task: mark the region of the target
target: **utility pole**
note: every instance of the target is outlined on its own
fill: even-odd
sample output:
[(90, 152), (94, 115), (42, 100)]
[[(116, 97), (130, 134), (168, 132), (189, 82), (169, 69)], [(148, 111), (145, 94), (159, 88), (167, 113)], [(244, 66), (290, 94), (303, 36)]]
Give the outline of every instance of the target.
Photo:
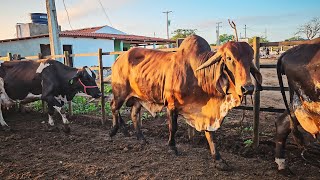
[(244, 31), (245, 29), (245, 38), (247, 38), (246, 33), (247, 28), (245, 24)]
[(220, 45), (219, 34), (219, 28), (223, 26), (221, 26), (219, 25), (223, 22), (217, 22), (216, 25), (217, 23), (216, 29), (217, 41), (216, 45), (217, 44), (218, 47)]
[(267, 39), (267, 28), (265, 28), (265, 39)]
[[(59, 31), (57, 19), (56, 9), (55, 4), (55, 0), (46, 0), (46, 4), (48, 20), (48, 25), (49, 35), (50, 45), (51, 55), (57, 55), (61, 54), (61, 46), (59, 38)], [(60, 61), (62, 61), (61, 57), (57, 59)]]
[(167, 35), (167, 39), (169, 39), (169, 23), (168, 14), (172, 12), (173, 11), (164, 11), (166, 12), (162, 12), (166, 14), (166, 21)]

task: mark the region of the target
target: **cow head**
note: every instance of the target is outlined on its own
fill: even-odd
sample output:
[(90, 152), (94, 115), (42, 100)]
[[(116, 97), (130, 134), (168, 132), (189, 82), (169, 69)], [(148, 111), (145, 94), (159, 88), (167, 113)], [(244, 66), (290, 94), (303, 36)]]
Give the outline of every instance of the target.
[(70, 84), (77, 83), (82, 88), (82, 92), (83, 92), (93, 97), (94, 98), (98, 98), (102, 96), (101, 92), (98, 87), (96, 83), (96, 76), (94, 72), (90, 70), (87, 66), (82, 67), (84, 68), (78, 70), (77, 74), (69, 81)]
[(251, 79), (250, 72), (257, 81), (257, 90), (261, 90), (262, 77), (260, 73), (254, 65), (252, 61), (253, 59), (253, 50), (249, 44), (244, 42), (226, 42), (217, 52), (217, 53), (210, 58), (200, 66), (196, 69), (199, 70), (205, 68), (214, 64), (218, 67), (215, 70), (215, 78), (216, 88), (220, 93), (227, 94), (234, 92), (240, 96), (248, 94), (252, 94), (254, 90), (254, 86)]

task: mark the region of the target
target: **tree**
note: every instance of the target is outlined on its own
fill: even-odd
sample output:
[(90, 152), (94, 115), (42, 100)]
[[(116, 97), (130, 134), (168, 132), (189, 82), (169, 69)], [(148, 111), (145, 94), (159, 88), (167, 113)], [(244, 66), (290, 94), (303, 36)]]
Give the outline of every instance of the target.
[(232, 41), (233, 39), (233, 35), (223, 34), (221, 35), (219, 35), (219, 40), (221, 44), (223, 44), (229, 41)]
[(177, 40), (179, 38), (186, 38), (188, 36), (197, 34), (195, 33), (196, 31), (196, 29), (179, 29), (175, 30), (172, 34), (174, 34), (174, 36), (170, 39), (174, 40)]
[[(265, 43), (265, 42), (269, 42), (269, 40), (268, 39), (264, 37), (260, 37), (260, 42)], [(251, 44), (252, 44), (253, 40), (254, 37), (252, 37), (248, 39), (248, 43)]]
[(300, 36), (295, 36), (288, 39), (285, 39), (285, 41), (293, 41), (306, 40)]
[(300, 34), (305, 34), (306, 36), (309, 40), (314, 38), (318, 33), (320, 36), (320, 19), (319, 17), (315, 17), (305, 24), (299, 27), (297, 33), (296, 31), (295, 35)]

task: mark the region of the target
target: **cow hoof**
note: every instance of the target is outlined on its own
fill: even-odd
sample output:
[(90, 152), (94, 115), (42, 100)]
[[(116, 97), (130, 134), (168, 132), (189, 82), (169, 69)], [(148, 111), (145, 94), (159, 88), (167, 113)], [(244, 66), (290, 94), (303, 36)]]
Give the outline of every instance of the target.
[(70, 125), (65, 124), (62, 129), (64, 133), (69, 134), (71, 131), (70, 127), (68, 126)]
[(59, 128), (55, 126), (46, 125), (48, 126), (45, 127), (45, 131), (50, 132), (59, 132)]
[(179, 154), (177, 149), (176, 146), (169, 146), (169, 150), (168, 150), (170, 154), (172, 154), (178, 156)]
[(228, 171), (232, 169), (230, 167), (224, 160), (220, 159), (221, 160), (216, 160), (214, 161), (215, 165), (215, 168), (221, 171)]
[(278, 170), (278, 173), (286, 177), (294, 177), (295, 175), (289, 168), (285, 168), (285, 169)]
[(143, 145), (148, 144), (147, 140), (144, 138), (143, 134), (139, 134), (141, 135), (137, 135), (137, 140), (141, 142), (139, 143)]
[(110, 130), (109, 136), (112, 137), (116, 135), (118, 131), (119, 128), (117, 127), (112, 127), (111, 132)]
[(2, 126), (3, 131), (8, 132), (12, 131), (12, 129), (8, 126)]

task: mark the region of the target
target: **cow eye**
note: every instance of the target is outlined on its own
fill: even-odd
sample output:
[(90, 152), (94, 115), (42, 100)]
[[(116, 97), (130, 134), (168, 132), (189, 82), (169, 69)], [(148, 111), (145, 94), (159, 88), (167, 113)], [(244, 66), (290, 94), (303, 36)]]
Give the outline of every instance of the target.
[(227, 57), (227, 60), (232, 60), (232, 58), (231, 57)]

